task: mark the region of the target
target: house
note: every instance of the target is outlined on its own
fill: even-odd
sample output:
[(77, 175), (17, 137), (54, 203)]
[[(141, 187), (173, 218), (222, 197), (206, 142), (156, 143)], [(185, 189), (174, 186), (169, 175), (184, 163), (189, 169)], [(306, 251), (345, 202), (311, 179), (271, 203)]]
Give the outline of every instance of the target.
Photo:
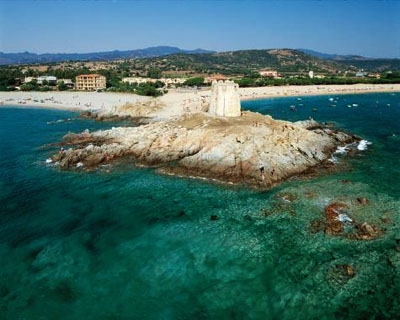
[(53, 76), (41, 76), (37, 78), (37, 84), (41, 85), (47, 82), (47, 84), (52, 85), (56, 85), (57, 83), (57, 77)]
[(25, 83), (29, 83), (35, 80), (38, 85), (42, 85), (45, 83), (49, 85), (56, 85), (57, 83), (57, 77), (53, 76), (41, 76), (37, 77), (25, 77), (24, 82)]
[(214, 81), (224, 81), (228, 80), (228, 77), (225, 76), (221, 74), (216, 74), (211, 76), (210, 76), (206, 78), (205, 79), (205, 83), (210, 83), (210, 84)]
[(73, 89), (74, 87), (74, 82), (73, 84), (72, 79), (59, 79), (57, 80), (57, 84), (59, 84), (64, 83), (69, 89)]
[(279, 78), (280, 76), (278, 72), (279, 71), (273, 70), (261, 70), (259, 71), (259, 75), (260, 75), (264, 77), (266, 77)]
[(368, 74), (368, 77), (371, 78), (380, 79), (381, 77), (382, 76), (378, 73), (372, 73)]
[(122, 82), (131, 84), (135, 83), (139, 84), (142, 83), (146, 83), (150, 82), (150, 80), (149, 78), (137, 77), (126, 77), (122, 79)]
[(106, 89), (106, 77), (98, 74), (83, 74), (85, 75), (80, 75), (76, 77), (75, 88), (76, 90), (81, 91), (91, 91), (102, 90)]
[(37, 78), (35, 77), (25, 77), (24, 81), (22, 82), (25, 83), (29, 83), (33, 81), (37, 81)]
[(356, 77), (363, 77), (367, 76), (367, 73), (363, 71), (360, 71), (356, 73)]
[(158, 81), (163, 82), (166, 86), (170, 86), (175, 85), (182, 84), (187, 80), (184, 78), (163, 78), (157, 79), (138, 77), (127, 77), (122, 79), (122, 82), (131, 84), (136, 83), (138, 84), (143, 83), (154, 83)]

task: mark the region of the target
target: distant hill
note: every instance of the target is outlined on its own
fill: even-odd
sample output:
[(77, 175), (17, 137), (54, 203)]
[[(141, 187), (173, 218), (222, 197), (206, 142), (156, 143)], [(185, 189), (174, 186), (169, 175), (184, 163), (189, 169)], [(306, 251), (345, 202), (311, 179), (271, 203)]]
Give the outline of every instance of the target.
[(346, 71), (356, 72), (361, 69), (371, 72), (400, 71), (400, 59), (380, 59), (370, 58), (354, 55), (346, 55), (328, 54), (306, 49), (280, 49), (244, 50), (221, 52), (210, 51), (201, 49), (193, 50), (186, 50), (175, 47), (165, 46), (158, 46), (138, 50), (81, 53), (37, 54), (28, 52), (20, 53), (0, 53), (0, 65), (35, 64), (45, 64), (69, 61), (108, 61), (136, 59), (135, 65), (140, 70), (146, 70), (146, 64), (164, 71), (189, 71), (201, 74), (221, 73), (228, 75), (250, 74), (250, 73), (263, 68), (274, 69), (287, 75), (293, 73), (307, 74), (311, 70), (317, 73), (328, 74), (334, 74)]
[(356, 55), (345, 55), (331, 54), (323, 53), (316, 51), (308, 49), (296, 49), (303, 52), (307, 54), (321, 59), (330, 60), (335, 60), (339, 61), (348, 60), (365, 60), (370, 58), (368, 58)]
[(317, 51), (306, 49), (297, 49), (307, 54), (321, 59), (334, 61), (338, 62), (347, 66), (352, 66), (359, 69), (363, 69), (367, 71), (381, 72), (384, 71), (396, 71), (400, 70), (400, 59), (371, 58), (361, 56), (357, 55), (346, 55), (330, 54), (322, 53)]
[(156, 47), (151, 47), (142, 49), (123, 51), (117, 51), (119, 50), (105, 52), (77, 53), (37, 54), (28, 52), (18, 53), (6, 53), (0, 52), (0, 65), (17, 64), (24, 64), (47, 63), (67, 61), (107, 61), (121, 59), (146, 58), (162, 56), (180, 53), (185, 54), (211, 53), (215, 52), (201, 49), (191, 50), (186, 50), (175, 47), (165, 46), (158, 46)]
[(204, 74), (221, 73), (227, 75), (233, 75), (250, 74), (261, 69), (273, 69), (287, 74), (294, 73), (302, 73), (307, 74), (311, 70), (324, 73), (334, 73), (338, 70), (345, 70), (349, 68), (334, 61), (329, 61), (314, 57), (298, 50), (286, 49), (270, 49), (266, 50), (244, 50), (203, 54), (194, 54), (188, 55), (176, 54), (163, 57), (148, 58), (136, 64), (148, 64), (156, 66), (164, 71), (173, 70), (191, 70), (196, 73)]

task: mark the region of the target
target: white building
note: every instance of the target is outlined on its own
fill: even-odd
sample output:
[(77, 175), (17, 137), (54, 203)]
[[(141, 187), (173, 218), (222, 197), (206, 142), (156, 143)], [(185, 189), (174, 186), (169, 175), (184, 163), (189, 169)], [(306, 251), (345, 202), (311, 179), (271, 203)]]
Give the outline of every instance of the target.
[(57, 77), (53, 76), (41, 76), (37, 78), (37, 83), (39, 84), (43, 84), (46, 80), (48, 84), (54, 84), (54, 86), (57, 82)]
[(131, 84), (135, 83), (139, 84), (144, 83), (154, 83), (158, 81), (160, 81), (164, 83), (168, 86), (173, 85), (182, 84), (187, 80), (184, 78), (163, 78), (157, 79), (138, 77), (127, 77), (122, 79), (122, 82)]
[(37, 78), (35, 77), (25, 77), (24, 82), (25, 83), (29, 83), (33, 81), (34, 79), (36, 82)]
[(280, 76), (278, 72), (279, 71), (273, 70), (260, 70), (259, 73), (261, 76), (266, 77), (279, 78)]
[(35, 80), (38, 83), (36, 84), (42, 85), (46, 80), (47, 84), (56, 85), (57, 83), (57, 77), (53, 76), (40, 76), (38, 77), (25, 77), (24, 83), (28, 83), (31, 82)]

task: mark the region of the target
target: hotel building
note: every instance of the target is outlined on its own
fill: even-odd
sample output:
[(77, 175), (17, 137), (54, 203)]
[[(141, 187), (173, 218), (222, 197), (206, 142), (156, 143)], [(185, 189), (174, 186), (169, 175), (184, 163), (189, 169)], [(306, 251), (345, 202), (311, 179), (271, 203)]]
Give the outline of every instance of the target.
[(91, 91), (102, 90), (106, 88), (106, 77), (98, 74), (88, 74), (84, 75), (80, 75), (76, 77), (75, 89), (79, 91)]

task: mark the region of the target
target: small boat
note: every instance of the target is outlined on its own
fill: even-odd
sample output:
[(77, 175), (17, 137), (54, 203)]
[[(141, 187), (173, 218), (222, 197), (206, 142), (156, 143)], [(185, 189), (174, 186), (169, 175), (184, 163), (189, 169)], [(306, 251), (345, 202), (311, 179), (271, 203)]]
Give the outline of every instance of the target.
[(296, 106), (292, 105), (290, 107), (291, 112), (292, 111), (296, 111)]
[(354, 107), (358, 107), (358, 104), (353, 103), (352, 106)]
[(313, 112), (317, 112), (319, 110), (317, 108), (313, 108), (312, 110)]

